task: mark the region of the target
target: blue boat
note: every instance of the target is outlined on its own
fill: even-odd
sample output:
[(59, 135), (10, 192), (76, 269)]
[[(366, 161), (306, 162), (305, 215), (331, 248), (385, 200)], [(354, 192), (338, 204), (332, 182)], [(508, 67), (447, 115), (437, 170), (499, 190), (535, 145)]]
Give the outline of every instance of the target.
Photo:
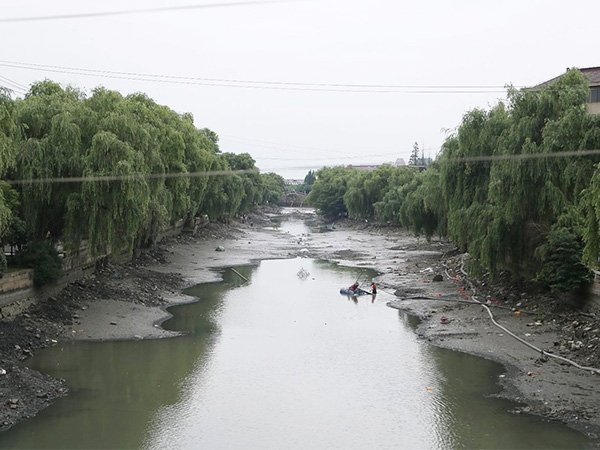
[(352, 296), (371, 295), (371, 293), (367, 291), (363, 290), (359, 288), (354, 291), (347, 288), (344, 288), (340, 289), (340, 294), (345, 295)]

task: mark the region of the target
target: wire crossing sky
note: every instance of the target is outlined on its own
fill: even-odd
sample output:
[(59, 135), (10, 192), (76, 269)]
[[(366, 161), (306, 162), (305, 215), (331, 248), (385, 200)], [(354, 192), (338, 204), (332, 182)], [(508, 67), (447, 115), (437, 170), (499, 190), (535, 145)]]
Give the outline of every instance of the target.
[(368, 84), (314, 83), (267, 81), (224, 79), (217, 79), (187, 76), (146, 74), (142, 73), (131, 73), (57, 66), (8, 61), (0, 61), (0, 66), (50, 72), (109, 78), (180, 84), (211, 86), (239, 88), (263, 89), (300, 90), (322, 92), (393, 93), (407, 93), (424, 94), (447, 93), (463, 94), (474, 93), (504, 93), (507, 88), (499, 86), (413, 86)]
[(370, 165), (408, 161), (415, 144), (429, 157), (435, 158), (447, 136), (452, 134), (468, 111), (477, 108), (488, 110), (506, 98), (508, 88), (532, 87), (564, 73), (567, 68), (600, 66), (595, 40), (597, 33), (595, 21), (581, 19), (581, 10), (589, 17), (600, 17), (600, 1), (574, 0), (567, 7), (561, 0), (508, 0), (501, 2), (423, 0), (411, 3), (388, 0), (207, 1), (179, 0), (175, 6), (167, 0), (105, 0), (101, 5), (69, 0), (5, 0), (0, 15), (0, 39), (5, 42), (0, 67), (0, 84), (22, 97), (34, 82), (49, 79), (89, 94), (100, 85), (125, 95), (141, 93), (180, 113), (191, 113), (198, 128), (209, 128), (221, 137), (219, 144), (222, 152), (249, 153), (263, 172), (275, 171), (286, 178), (303, 178), (308, 171), (335, 165)]
[(0, 23), (26, 22), (41, 21), (47, 21), (73, 19), (98, 18), (105, 17), (143, 14), (193, 10), (211, 8), (233, 7), (258, 5), (276, 3), (284, 3), (292, 1), (307, 1), (305, 0), (255, 0), (257, 1), (233, 2), (225, 2), (178, 6), (171, 6), (155, 8), (146, 8), (127, 10), (120, 10), (80, 13), (76, 13), (56, 15), (17, 17), (0, 18)]

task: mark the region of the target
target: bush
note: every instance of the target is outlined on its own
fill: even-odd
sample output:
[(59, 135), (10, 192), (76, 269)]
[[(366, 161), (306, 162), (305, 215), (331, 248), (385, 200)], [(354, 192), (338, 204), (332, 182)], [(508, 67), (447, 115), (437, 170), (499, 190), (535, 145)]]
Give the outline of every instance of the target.
[(582, 263), (582, 245), (574, 234), (568, 229), (564, 227), (553, 227), (548, 235), (546, 244), (540, 247), (537, 252), (542, 266), (541, 270), (537, 274), (536, 280), (553, 291), (571, 291), (590, 279), (590, 272), (586, 266)]
[(62, 275), (62, 261), (58, 252), (50, 242), (38, 242), (27, 245), (24, 250), (15, 255), (15, 261), (16, 265), (34, 269), (33, 281), (35, 286), (41, 286), (60, 279)]

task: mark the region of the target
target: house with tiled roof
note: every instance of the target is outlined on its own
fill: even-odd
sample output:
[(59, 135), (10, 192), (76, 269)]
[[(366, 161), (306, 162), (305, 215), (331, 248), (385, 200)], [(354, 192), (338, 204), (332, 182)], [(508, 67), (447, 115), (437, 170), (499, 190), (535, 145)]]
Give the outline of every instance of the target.
[[(593, 114), (600, 114), (600, 67), (592, 67), (590, 68), (584, 68), (578, 69), (589, 79), (589, 92), (587, 101), (588, 105), (588, 111)], [(559, 76), (533, 87), (533, 89), (540, 88), (544, 86), (549, 85), (556, 81), (561, 76)]]

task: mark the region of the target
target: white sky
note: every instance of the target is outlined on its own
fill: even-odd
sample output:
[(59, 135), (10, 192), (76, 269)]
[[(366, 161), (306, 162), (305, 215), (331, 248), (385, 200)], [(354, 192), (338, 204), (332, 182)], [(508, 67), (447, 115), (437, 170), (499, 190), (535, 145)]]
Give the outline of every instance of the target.
[[(247, 0), (106, 0), (96, 3), (71, 0), (2, 0), (0, 11), (0, 85), (17, 86), (18, 95), (32, 83), (46, 78), (88, 91), (100, 85), (124, 93), (145, 92), (150, 98), (179, 112), (192, 112), (197, 128), (209, 127), (220, 136), (221, 151), (252, 154), (262, 172), (276, 172), (287, 178), (303, 178), (309, 169), (342, 164), (374, 164), (409, 158), (414, 142), (425, 149), (425, 156), (435, 157), (448, 131), (457, 127), (466, 111), (478, 107), (487, 109), (505, 96), (503, 85), (530, 86), (562, 74), (567, 67), (599, 67), (598, 34), (600, 2), (596, 0), (506, 0), (493, 2), (480, 0), (421, 0), (415, 3), (397, 0), (309, 0), (258, 2), (234, 6)], [(242, 83), (194, 81), (190, 84), (162, 82), (83, 75), (70, 69), (82, 69), (168, 76), (286, 83), (307, 83), (311, 85), (264, 84), (241, 88)], [(9, 21), (5, 19), (172, 7), (189, 5), (221, 5), (217, 7), (36, 21)], [(362, 88), (371, 92), (347, 92), (355, 88), (315, 85), (421, 86), (414, 88)], [(66, 73), (22, 68), (32, 64), (67, 67)]]

